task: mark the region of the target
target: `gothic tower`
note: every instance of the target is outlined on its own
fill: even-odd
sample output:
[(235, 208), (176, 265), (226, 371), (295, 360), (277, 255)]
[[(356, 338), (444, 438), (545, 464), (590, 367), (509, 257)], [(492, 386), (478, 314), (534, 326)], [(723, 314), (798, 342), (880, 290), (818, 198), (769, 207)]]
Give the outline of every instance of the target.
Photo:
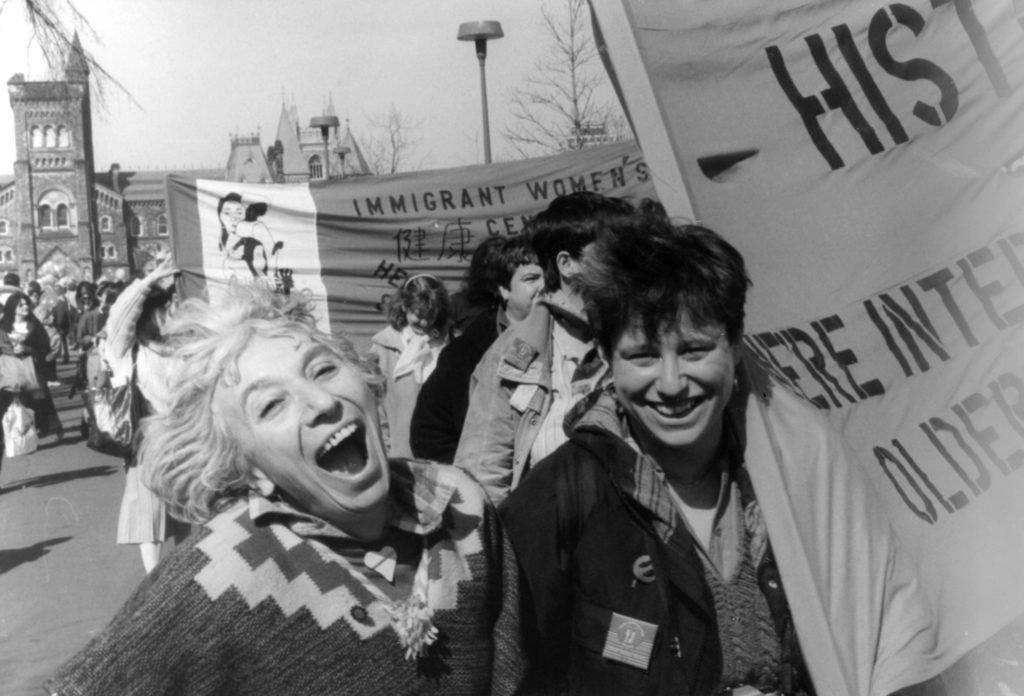
[[(98, 271), (95, 191), (89, 79), (89, 67), (76, 34), (65, 68), (64, 81), (28, 82), (18, 73), (8, 81), (9, 98), (15, 119), (16, 159), (14, 165), (15, 191), (13, 234), (5, 241), (13, 246), (13, 263), (23, 282), (48, 273), (80, 279), (94, 279)], [(0, 267), (7, 271), (11, 263), (0, 254)]]

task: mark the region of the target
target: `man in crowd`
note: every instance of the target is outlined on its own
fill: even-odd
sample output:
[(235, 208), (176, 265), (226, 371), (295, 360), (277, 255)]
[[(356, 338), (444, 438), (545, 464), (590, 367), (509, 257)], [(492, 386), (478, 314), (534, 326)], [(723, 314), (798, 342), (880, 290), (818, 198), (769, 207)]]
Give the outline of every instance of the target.
[(473, 374), (468, 412), (453, 464), (474, 473), (496, 505), (501, 502), (532, 466), (567, 440), (561, 424), (568, 410), (598, 384), (607, 369), (593, 345), (576, 280), (584, 251), (595, 240), (597, 227), (604, 218), (631, 213), (633, 206), (626, 201), (590, 192), (578, 192), (557, 198), (531, 221), (527, 231), (544, 274), (545, 290), (524, 322), (504, 332), (490, 347)]

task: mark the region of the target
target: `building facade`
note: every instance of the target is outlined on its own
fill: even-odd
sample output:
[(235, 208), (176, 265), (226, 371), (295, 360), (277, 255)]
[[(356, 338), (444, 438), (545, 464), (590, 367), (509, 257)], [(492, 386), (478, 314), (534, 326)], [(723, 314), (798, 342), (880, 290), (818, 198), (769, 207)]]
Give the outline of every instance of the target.
[[(169, 174), (252, 183), (298, 182), (335, 177), (368, 175), (369, 169), (349, 129), (334, 128), (325, 144), (321, 131), (300, 127), (296, 108), (283, 105), (274, 143), (264, 152), (259, 134), (230, 136), (230, 152), (225, 168), (192, 170), (122, 171), (116, 163), (106, 172), (95, 172), (92, 138), (89, 68), (76, 35), (62, 81), (33, 82), (16, 73), (8, 82), (8, 93), (15, 120), (16, 155), (13, 176), (0, 176), (0, 273), (17, 272), (24, 283), (32, 279), (73, 282), (104, 278), (127, 278), (138, 273), (151, 259), (173, 249), (165, 196), (165, 179)], [(333, 115), (333, 101), (327, 111)]]

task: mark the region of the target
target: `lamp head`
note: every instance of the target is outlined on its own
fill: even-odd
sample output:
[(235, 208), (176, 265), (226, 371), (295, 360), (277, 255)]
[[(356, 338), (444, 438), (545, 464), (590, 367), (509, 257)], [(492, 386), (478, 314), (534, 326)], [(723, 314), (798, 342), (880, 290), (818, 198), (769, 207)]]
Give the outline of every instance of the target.
[(316, 128), (320, 129), (322, 136), (326, 141), (330, 128), (338, 127), (340, 124), (338, 117), (333, 115), (314, 116), (310, 122), (310, 128)]
[(475, 41), (477, 56), (482, 59), (486, 57), (486, 44), (488, 40), (502, 38), (504, 35), (500, 22), (494, 21), (480, 21), (476, 22), (468, 22), (460, 24), (457, 36), (457, 39), (461, 41)]

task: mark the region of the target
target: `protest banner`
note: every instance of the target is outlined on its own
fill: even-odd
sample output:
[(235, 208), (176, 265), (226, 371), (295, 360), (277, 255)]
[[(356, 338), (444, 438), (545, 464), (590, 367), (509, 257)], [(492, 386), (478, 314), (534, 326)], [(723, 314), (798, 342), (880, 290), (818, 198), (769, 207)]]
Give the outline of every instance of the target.
[(944, 668), (1024, 613), (1024, 543), (1024, 181), (1024, 25), (1019, 2), (954, 0), (814, 0), (679, 2), (664, 0), (590, 0), (608, 63), (645, 154), (659, 198), (672, 214), (697, 220), (727, 237), (747, 258), (754, 285), (747, 316), (747, 345), (783, 380), (823, 411), (839, 427), (889, 509), (897, 534), (916, 562), (939, 623), (936, 665)]
[(478, 243), (487, 237), (519, 235), (530, 219), (558, 195), (584, 190), (636, 200), (656, 196), (638, 145), (630, 141), (553, 157), (374, 178), (350, 178), (318, 183), (265, 185), (168, 177), (167, 188), (175, 258), (184, 273), (184, 295), (217, 295), (231, 279), (258, 279), (271, 285), (311, 291), (324, 328), (349, 336), (360, 350), (368, 348), (370, 337), (385, 325), (384, 302), (406, 278), (418, 273), (435, 273), (454, 292)]

